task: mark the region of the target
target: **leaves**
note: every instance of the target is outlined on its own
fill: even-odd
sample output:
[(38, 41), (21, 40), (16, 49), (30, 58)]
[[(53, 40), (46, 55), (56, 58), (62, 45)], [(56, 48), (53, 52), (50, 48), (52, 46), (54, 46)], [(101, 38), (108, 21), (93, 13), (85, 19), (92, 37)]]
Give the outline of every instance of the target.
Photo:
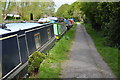
[(9, 13), (14, 14), (19, 14), (20, 15), (22, 19), (27, 20), (29, 20), (30, 16), (30, 13), (32, 13), (34, 17), (34, 19), (39, 19), (40, 17), (44, 17), (44, 15), (48, 15), (53, 16), (54, 14), (55, 8), (54, 10), (55, 3), (53, 2), (9, 2), (9, 0), (5, 2), (2, 2), (2, 6), (3, 14), (11, 14)]
[(119, 36), (118, 34), (120, 27), (119, 28), (120, 23), (120, 19), (119, 21), (120, 15), (119, 17), (120, 11), (120, 2), (74, 2), (74, 3), (70, 5), (66, 4), (62, 5), (58, 10), (56, 14), (58, 16), (68, 18), (73, 18), (78, 21), (79, 20), (90, 23), (91, 24), (93, 29), (99, 31), (103, 32), (105, 37), (108, 39), (107, 43), (112, 45), (110, 46), (115, 46), (120, 47), (120, 41), (119, 43), (120, 38), (120, 34)]
[[(43, 59), (45, 59), (46, 55), (41, 53), (37, 51), (35, 52), (34, 52), (30, 58), (28, 60), (29, 65), (28, 68), (28, 72), (30, 73), (34, 73), (37, 68), (38, 69), (39, 69), (40, 64), (42, 63)], [(37, 72), (39, 71), (37, 70)]]
[(68, 4), (64, 4), (57, 10), (56, 15), (56, 16), (61, 17), (67, 17), (68, 13), (67, 15), (67, 10), (69, 7), (69, 5)]

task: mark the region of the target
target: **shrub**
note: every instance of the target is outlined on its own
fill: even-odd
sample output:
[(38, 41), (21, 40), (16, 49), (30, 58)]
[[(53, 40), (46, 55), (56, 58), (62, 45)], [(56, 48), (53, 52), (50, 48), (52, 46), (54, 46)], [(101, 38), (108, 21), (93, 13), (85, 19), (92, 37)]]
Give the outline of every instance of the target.
[(107, 36), (109, 41), (112, 46), (116, 46), (116, 47), (120, 48), (120, 40), (119, 42), (120, 38), (120, 33), (119, 35), (120, 29), (120, 24), (119, 20), (120, 22), (120, 17), (116, 17), (112, 19), (108, 25), (109, 27), (107, 34), (108, 32)]
[(43, 60), (45, 59), (46, 55), (37, 51), (36, 50), (28, 60), (28, 65), (29, 63), (28, 68), (28, 73), (30, 73), (30, 75), (33, 74), (37, 74), (38, 72), (39, 67)]

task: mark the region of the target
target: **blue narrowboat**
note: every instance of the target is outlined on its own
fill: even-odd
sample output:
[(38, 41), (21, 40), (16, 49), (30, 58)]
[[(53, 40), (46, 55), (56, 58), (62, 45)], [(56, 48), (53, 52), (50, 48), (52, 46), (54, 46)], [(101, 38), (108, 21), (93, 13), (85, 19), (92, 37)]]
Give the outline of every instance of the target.
[[(35, 23), (11, 23), (4, 25), (0, 26), (0, 79), (3, 79), (12, 78), (19, 74), (20, 74), (21, 71), (27, 67), (28, 63), (28, 59), (31, 55), (32, 53), (36, 51), (45, 52), (51, 47), (54, 45), (55, 39), (53, 25), (52, 23), (43, 24)], [(26, 74), (27, 73), (23, 74), (22, 72), (22, 74), (18, 76), (22, 76)]]

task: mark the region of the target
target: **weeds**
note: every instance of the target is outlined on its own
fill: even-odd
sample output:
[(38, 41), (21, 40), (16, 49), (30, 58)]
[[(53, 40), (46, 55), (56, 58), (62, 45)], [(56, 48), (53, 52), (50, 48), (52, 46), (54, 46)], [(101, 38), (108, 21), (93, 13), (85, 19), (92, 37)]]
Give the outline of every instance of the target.
[(67, 59), (68, 57), (67, 58), (69, 50), (72, 42), (74, 38), (76, 27), (75, 29), (75, 24), (70, 30), (66, 32), (62, 38), (57, 42), (56, 42), (54, 47), (48, 52), (47, 59), (40, 65), (39, 72), (37, 76), (37, 78), (59, 78), (61, 67), (61, 62)]

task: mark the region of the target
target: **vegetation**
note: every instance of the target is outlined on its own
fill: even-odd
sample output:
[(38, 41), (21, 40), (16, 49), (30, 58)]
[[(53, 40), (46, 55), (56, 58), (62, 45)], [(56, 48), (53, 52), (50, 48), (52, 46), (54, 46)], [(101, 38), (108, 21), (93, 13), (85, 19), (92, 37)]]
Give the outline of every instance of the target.
[(41, 53), (37, 51), (33, 53), (32, 56), (31, 55), (28, 61), (29, 66), (28, 67), (28, 74), (29, 72), (31, 76), (35, 76), (38, 72), (39, 67), (41, 63), (42, 63), (46, 56), (44, 56), (46, 55)]
[(73, 27), (68, 31), (67, 31), (63, 37), (57, 42), (56, 43), (54, 47), (50, 50), (46, 59), (40, 66), (39, 70), (39, 74), (36, 76), (39, 78), (58, 78), (60, 74), (61, 66), (61, 62), (67, 59), (67, 54), (68, 56), (67, 52), (68, 54), (73, 38), (74, 40), (75, 28), (76, 30), (75, 26)]
[(67, 11), (70, 5), (67, 4), (63, 4), (58, 10), (56, 13), (56, 16), (60, 17), (69, 18), (69, 14), (68, 16)]
[[(62, 16), (63, 16), (64, 13), (64, 17), (65, 16), (69, 16), (70, 19), (70, 17), (73, 18), (86, 22), (84, 23), (89, 23), (93, 26), (91, 26), (94, 30), (99, 31), (102, 33), (103, 33), (103, 34), (107, 41), (107, 43), (109, 46), (116, 47), (120, 49), (120, 34), (118, 34), (120, 30), (120, 26), (119, 28), (120, 22), (120, 17), (119, 13), (120, 9), (119, 5), (120, 7), (120, 2), (74, 2), (73, 4), (69, 5), (69, 7), (66, 12), (67, 12), (66, 15), (65, 15), (64, 12), (59, 15)], [(62, 12), (61, 10), (63, 9), (58, 9), (57, 13)]]
[(2, 14), (1, 16), (2, 12), (2, 10), (1, 6), (2, 8), (1, 4), (1, 0), (0, 3), (0, 23), (2, 23)]
[(35, 2), (29, 1), (31, 2), (28, 1), (24, 2), (20, 1), (22, 2), (15, 2), (16, 1), (14, 0), (14, 2), (10, 2), (12, 1), (10, 0), (6, 0), (6, 2), (2, 2), (2, 7), (3, 19), (6, 20), (7, 16), (7, 14), (11, 14), (9, 13), (13, 14), (17, 14), (21, 16), (21, 19), (26, 20), (30, 20), (30, 14), (33, 14), (34, 18), (35, 19), (39, 19), (41, 17), (48, 15), (52, 16), (53, 14), (54, 16), (54, 9), (55, 11), (54, 7), (55, 5), (53, 1), (51, 0), (51, 2)]
[(119, 65), (118, 60), (119, 58), (118, 57), (119, 53), (117, 52), (120, 52), (120, 50), (119, 50), (116, 48), (108, 47), (110, 46), (106, 45), (105, 40), (106, 42), (106, 38), (103, 37), (103, 33), (102, 35), (101, 32), (96, 31), (93, 29), (92, 29), (90, 24), (84, 24), (87, 30), (87, 31), (91, 36), (95, 44), (98, 51), (106, 62), (107, 62), (110, 67), (114, 73), (115, 75), (116, 73), (117, 77), (120, 77), (119, 66), (118, 68)]
[[(66, 4), (63, 4), (58, 10), (55, 15), (59, 17), (72, 18), (73, 18), (77, 21), (82, 21), (90, 25), (86, 25), (87, 27), (88, 32), (92, 37), (93, 38), (97, 48), (100, 53), (103, 57), (103, 58), (108, 64), (116, 75), (119, 76), (120, 73), (118, 73), (118, 57), (120, 57), (118, 53), (120, 50), (120, 33), (119, 35), (120, 29), (120, 14), (119, 16), (120, 10), (120, 2), (74, 2), (74, 3), (70, 5)], [(35, 19), (39, 19), (39, 18), (44, 16), (47, 15), (53, 16), (54, 14), (54, 6), (55, 6), (54, 2), (10, 2), (10, 0), (5, 1), (7, 2), (2, 2), (2, 8), (1, 7), (0, 9), (2, 9), (3, 16), (3, 19), (6, 20), (8, 12), (9, 13), (19, 14), (20, 15), (22, 20), (29, 20), (30, 13), (31, 14), (33, 14), (34, 18)], [(38, 77), (43, 78), (57, 78), (60, 70), (60, 62), (66, 59), (67, 54), (65, 53), (69, 51), (71, 40), (72, 42), (73, 36), (75, 34), (70, 34), (75, 31), (73, 30), (76, 28), (72, 28), (69, 32), (68, 31), (64, 37), (58, 42), (56, 44), (54, 48), (48, 53), (48, 57), (44, 63), (40, 66), (39, 71)], [(2, 22), (2, 18), (0, 16), (0, 23)], [(31, 69), (34, 73), (34, 69), (31, 67), (30, 71)], [(1, 15), (1, 11), (0, 13)]]
[[(90, 24), (85, 26), (88, 26), (86, 27), (88, 31), (88, 32), (92, 37), (93, 38), (98, 51), (102, 55), (104, 60), (106, 61), (113, 71), (119, 78), (120, 76), (120, 72), (118, 66), (119, 68), (118, 60), (120, 56), (119, 51), (120, 53), (120, 33), (119, 35), (120, 27), (120, 17), (119, 13), (120, 9), (120, 2), (75, 2), (69, 6), (67, 10), (66, 16), (69, 16), (69, 18), (73, 18), (81, 21), (85, 23), (86, 24)], [(65, 17), (65, 14), (63, 13), (59, 14), (62, 16), (64, 14)], [(59, 8), (57, 12), (61, 12)]]
[(109, 46), (113, 46), (119, 48), (120, 46), (120, 41), (119, 43), (120, 36), (119, 34), (115, 34), (119, 31), (120, 31), (120, 26), (119, 28), (120, 22), (119, 23), (120, 19), (119, 12), (118, 12), (120, 9), (120, 7), (117, 6), (120, 6), (120, 2), (117, 3), (113, 2), (115, 3), (111, 2), (106, 2), (108, 3), (104, 2), (100, 2), (98, 3), (81, 3), (81, 9), (86, 16), (85, 18), (92, 24), (92, 28), (98, 31), (102, 31), (103, 35), (104, 33), (105, 38), (107, 38), (108, 44)]
[(64, 4), (59, 8), (58, 9), (56, 13), (56, 17), (57, 16), (68, 18), (75, 18), (75, 20), (80, 20), (82, 16), (81, 15), (82, 13), (79, 8), (79, 2), (74, 2), (74, 3), (70, 5), (66, 4)]

